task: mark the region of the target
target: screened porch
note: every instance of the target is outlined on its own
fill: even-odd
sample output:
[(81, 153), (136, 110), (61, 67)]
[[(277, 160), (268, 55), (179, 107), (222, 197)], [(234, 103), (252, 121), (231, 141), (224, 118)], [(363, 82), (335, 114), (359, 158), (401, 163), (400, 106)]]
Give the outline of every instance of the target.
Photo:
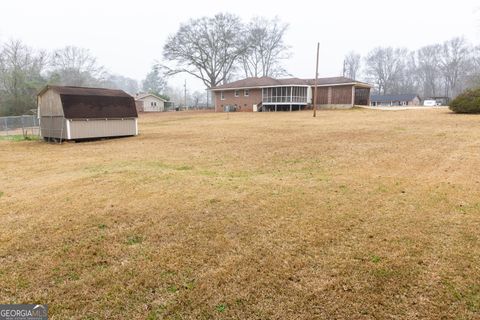
[(300, 86), (286, 86), (282, 87), (271, 87), (262, 89), (262, 104), (265, 105), (271, 104), (274, 105), (281, 105), (283, 104), (288, 105), (292, 104), (297, 105), (306, 105), (308, 97), (308, 87)]

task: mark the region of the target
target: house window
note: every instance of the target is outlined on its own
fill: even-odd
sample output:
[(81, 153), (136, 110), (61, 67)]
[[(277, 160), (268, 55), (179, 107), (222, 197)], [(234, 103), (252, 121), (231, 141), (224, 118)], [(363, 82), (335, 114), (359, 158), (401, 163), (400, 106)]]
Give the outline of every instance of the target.
[(235, 90), (234, 96), (237, 97), (239, 97), (239, 90)]
[(249, 96), (249, 89), (245, 89), (244, 92), (244, 96), (247, 97)]
[(221, 91), (220, 94), (220, 98), (221, 100), (225, 100), (225, 96), (223, 91)]

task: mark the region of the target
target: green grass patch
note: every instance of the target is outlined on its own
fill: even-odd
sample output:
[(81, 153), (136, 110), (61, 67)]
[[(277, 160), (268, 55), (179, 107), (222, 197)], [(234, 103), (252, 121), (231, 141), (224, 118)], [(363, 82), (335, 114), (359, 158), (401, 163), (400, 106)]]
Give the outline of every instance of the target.
[(140, 244), (143, 242), (143, 237), (138, 235), (134, 235), (132, 236), (128, 236), (126, 241), (127, 245), (131, 245)]
[(153, 161), (146, 163), (146, 165), (153, 168), (166, 169), (172, 170), (185, 171), (192, 170), (193, 168), (193, 166), (188, 165), (184, 164), (180, 165), (176, 165), (165, 163), (161, 161)]
[(167, 291), (171, 293), (176, 293), (178, 291), (178, 287), (176, 285), (172, 285), (168, 287), (167, 286)]
[(377, 192), (383, 193), (387, 193), (389, 191), (387, 186), (383, 185), (379, 185), (377, 189)]
[(195, 280), (193, 279), (191, 280), (189, 280), (184, 283), (183, 288), (187, 290), (190, 290), (194, 288), (195, 286)]
[(219, 176), (219, 173), (215, 171), (207, 170), (203, 170), (198, 173), (204, 176), (210, 177), (214, 177)]
[(72, 281), (76, 281), (80, 279), (80, 278), (79, 274), (73, 271), (72, 271), (68, 273), (67, 278), (68, 280)]
[(445, 281), (444, 284), (445, 287), (449, 293), (455, 300), (459, 301), (464, 302), (469, 310), (475, 312), (480, 312), (480, 285), (476, 285), (470, 286), (465, 290), (461, 290), (452, 283), (448, 281)]
[(146, 319), (149, 320), (154, 320), (163, 319), (163, 315), (165, 311), (165, 306), (161, 305), (156, 308), (157, 309), (151, 310)]
[(227, 308), (227, 305), (225, 304), (220, 304), (216, 306), (216, 311), (220, 312), (221, 313), (225, 312)]
[(384, 268), (381, 268), (373, 270), (373, 275), (378, 278), (390, 278), (398, 274), (397, 273), (397, 272), (393, 270)]
[(0, 136), (0, 140), (9, 141), (19, 142), (20, 141), (34, 141), (39, 140), (39, 137), (37, 136), (32, 136), (28, 135), (26, 136), (20, 135), (12, 135), (8, 136)]
[(177, 167), (176, 170), (182, 171), (191, 170), (194, 168), (191, 166), (184, 165), (184, 166)]

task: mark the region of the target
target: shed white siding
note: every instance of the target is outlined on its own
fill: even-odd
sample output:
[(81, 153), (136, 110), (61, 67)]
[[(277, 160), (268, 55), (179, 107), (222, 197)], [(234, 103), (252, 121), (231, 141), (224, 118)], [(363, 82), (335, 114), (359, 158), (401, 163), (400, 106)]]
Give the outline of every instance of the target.
[(99, 119), (77, 120), (67, 120), (69, 123), (69, 135), (68, 139), (74, 139), (97, 138), (104, 137), (127, 136), (132, 136), (137, 135), (137, 119)]

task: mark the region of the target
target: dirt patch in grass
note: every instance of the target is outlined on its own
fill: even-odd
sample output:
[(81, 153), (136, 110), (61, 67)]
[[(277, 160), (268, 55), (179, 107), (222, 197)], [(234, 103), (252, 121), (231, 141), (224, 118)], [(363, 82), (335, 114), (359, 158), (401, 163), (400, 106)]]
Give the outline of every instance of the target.
[(478, 232), (480, 225), (480, 128), (476, 117), (453, 116), (446, 110), (414, 110), (391, 112), (359, 110), (319, 112), (315, 119), (310, 112), (276, 113), (189, 114), (175, 113), (140, 115), (140, 136), (132, 138), (57, 145), (33, 141), (0, 141), (0, 189), (4, 193), (0, 198), (0, 302), (4, 303), (48, 303), (52, 318), (99, 319), (205, 319), (210, 318), (303, 319), (322, 318), (377, 319), (391, 318), (474, 319), (479, 313), (480, 249)]

